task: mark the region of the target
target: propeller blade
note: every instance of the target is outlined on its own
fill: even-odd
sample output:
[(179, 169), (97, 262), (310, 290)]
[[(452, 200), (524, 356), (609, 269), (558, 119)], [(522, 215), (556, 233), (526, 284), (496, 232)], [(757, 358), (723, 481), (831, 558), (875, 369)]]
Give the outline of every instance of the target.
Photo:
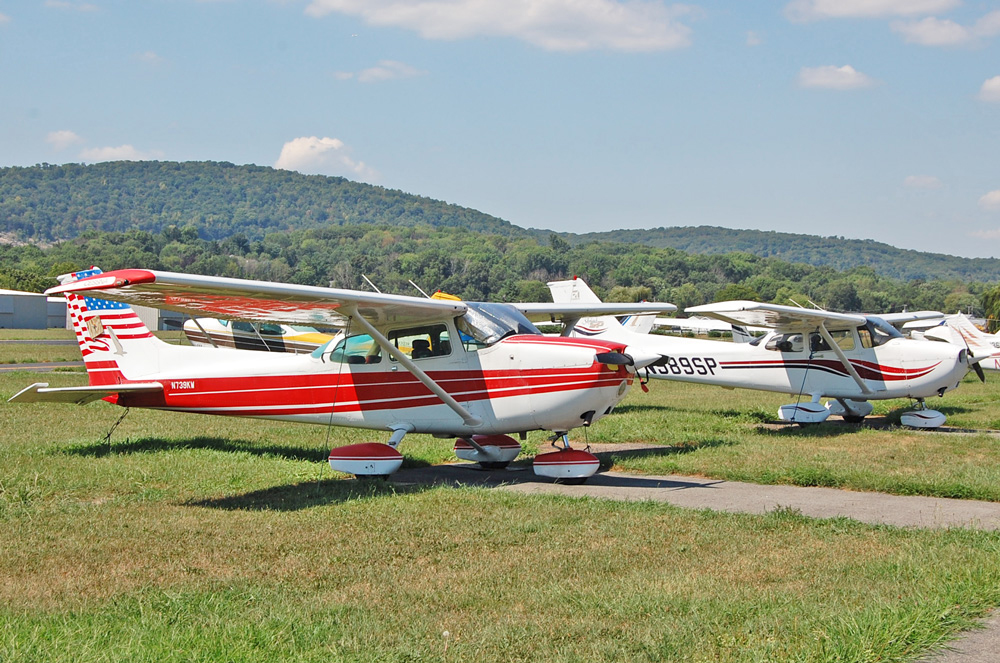
[(973, 369), (980, 380), (984, 383), (986, 382), (984, 371), (980, 364), (977, 362), (972, 365)]

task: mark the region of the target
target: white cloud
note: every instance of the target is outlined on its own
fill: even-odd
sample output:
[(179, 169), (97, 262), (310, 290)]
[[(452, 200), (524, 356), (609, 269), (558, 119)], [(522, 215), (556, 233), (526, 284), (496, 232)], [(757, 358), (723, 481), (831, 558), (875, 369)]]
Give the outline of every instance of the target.
[(7, 23), (11, 21), (10, 17), (4, 14), (0, 13), (0, 25), (6, 24)]
[(56, 150), (61, 151), (75, 144), (82, 143), (84, 140), (72, 131), (68, 130), (51, 131), (46, 138), (46, 142), (53, 146)]
[(1000, 103), (1000, 76), (996, 76), (986, 80), (982, 85), (978, 97), (980, 100), (988, 102)]
[(90, 3), (76, 3), (60, 0), (47, 0), (44, 6), (51, 8), (87, 12), (97, 11), (97, 6)]
[(988, 211), (1000, 211), (1000, 190), (995, 190), (986, 194), (979, 199), (979, 207)]
[(340, 80), (347, 80), (355, 78), (362, 83), (376, 82), (421, 76), (428, 73), (401, 62), (388, 60), (383, 60), (373, 67), (368, 68), (356, 73), (352, 72), (337, 72), (333, 75)]
[(969, 235), (977, 238), (991, 240), (996, 239), (1000, 239), (1000, 229), (992, 229), (994, 230), (976, 231), (970, 232)]
[(166, 62), (166, 60), (153, 51), (144, 51), (146, 52), (134, 54), (133, 58), (141, 62), (154, 66), (160, 65)]
[(976, 36), (983, 37), (990, 37), (1000, 35), (1000, 10), (990, 13), (979, 19), (973, 27), (973, 31)]
[(139, 151), (131, 145), (126, 144), (115, 147), (103, 147), (86, 149), (81, 152), (80, 157), (83, 161), (93, 162), (112, 161), (140, 161), (156, 159), (163, 156), (160, 151), (146, 152)]
[(901, 34), (905, 42), (928, 46), (944, 46), (959, 45), (971, 41), (972, 35), (968, 29), (950, 20), (942, 20), (931, 16), (918, 21), (903, 22), (899, 21), (891, 23), (891, 29), (895, 32)]
[(751, 47), (761, 45), (762, 41), (761, 37), (757, 33), (753, 31), (747, 31), (746, 45)]
[(368, 180), (376, 179), (378, 175), (376, 171), (362, 162), (354, 160), (350, 155), (349, 150), (341, 140), (327, 137), (320, 138), (313, 137), (299, 137), (285, 143), (274, 167), (280, 169), (292, 170), (305, 173), (342, 176), (349, 175)]
[(837, 18), (875, 18), (895, 16), (918, 16), (943, 12), (961, 5), (961, 0), (793, 0), (783, 9), (786, 17), (794, 21), (807, 21)]
[(517, 38), (550, 51), (580, 51), (598, 49), (638, 52), (657, 51), (685, 47), (690, 44), (690, 28), (678, 19), (696, 13), (692, 7), (679, 4), (669, 6), (662, 0), (631, 0), (624, 2), (613, 0), (507, 0), (500, 2), (485, 0), (312, 0), (305, 10), (308, 15), (319, 17), (335, 12), (360, 17), (371, 25), (397, 27), (416, 31), (426, 39), (453, 40), (485, 36), (501, 36)]
[(1000, 34), (1000, 11), (994, 11), (977, 20), (971, 27), (964, 26), (947, 19), (942, 20), (934, 17), (928, 17), (918, 21), (896, 21), (891, 24), (891, 29), (895, 32), (901, 34), (906, 42), (929, 46), (954, 46), (968, 44)]
[(904, 183), (905, 186), (910, 188), (927, 189), (937, 189), (943, 186), (941, 181), (938, 177), (926, 175), (912, 175), (905, 178)]
[(844, 90), (870, 87), (875, 84), (875, 80), (847, 65), (840, 67), (830, 65), (811, 68), (805, 66), (799, 71), (798, 79), (800, 87)]

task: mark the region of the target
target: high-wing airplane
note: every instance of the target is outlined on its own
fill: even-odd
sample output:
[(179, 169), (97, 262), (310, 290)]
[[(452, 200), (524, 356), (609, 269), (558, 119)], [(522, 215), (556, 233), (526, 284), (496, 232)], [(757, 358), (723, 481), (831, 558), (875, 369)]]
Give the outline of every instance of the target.
[[(408, 432), (455, 438), (458, 456), (491, 467), (503, 467), (518, 455), (521, 445), (507, 435), (535, 430), (549, 430), (565, 444), (561, 450), (535, 456), (535, 473), (563, 480), (584, 480), (599, 467), (596, 456), (569, 447), (566, 431), (591, 424), (610, 412), (625, 395), (641, 362), (625, 355), (623, 342), (546, 337), (510, 305), (437, 300), (338, 289), (134, 269), (103, 273), (94, 269), (60, 277), (61, 284), (47, 292), (65, 296), (89, 377), (88, 386), (52, 388), (45, 383), (34, 384), (10, 398), (11, 402), (57, 401), (81, 404), (102, 399), (122, 406), (335, 425), (390, 432), (389, 444), (359, 443), (333, 449), (329, 461), (334, 469), (356, 475), (387, 475), (399, 468), (403, 459), (396, 447)], [(343, 331), (309, 355), (170, 345), (158, 340), (144, 325), (128, 304), (139, 304), (200, 316), (218, 316), (247, 321), (336, 327)], [(620, 313), (656, 313), (671, 308), (642, 305), (606, 305)], [(590, 305), (590, 315), (609, 312)], [(550, 305), (552, 315), (560, 315), (559, 305)], [(579, 306), (564, 306), (575, 316)]]
[(270, 322), (254, 323), (243, 321), (212, 318), (190, 318), (183, 323), (184, 334), (193, 345), (234, 348), (277, 352), (310, 353), (333, 338), (331, 335), (322, 333), (310, 326), (281, 324)]
[[(565, 336), (613, 340), (627, 345), (627, 352), (638, 356), (661, 355), (661, 362), (647, 362), (649, 377), (787, 393), (806, 399), (779, 408), (778, 417), (783, 421), (806, 424), (823, 422), (831, 413), (858, 423), (874, 410), (869, 401), (897, 398), (913, 398), (919, 407), (902, 415), (903, 425), (924, 428), (939, 427), (946, 419), (940, 412), (926, 408), (924, 399), (940, 395), (956, 387), (974, 362), (967, 350), (946, 344), (921, 342), (904, 338), (895, 328), (876, 317), (743, 301), (735, 301), (688, 308), (687, 313), (714, 317), (732, 324), (765, 327), (773, 331), (749, 343), (722, 343), (717, 341), (650, 335), (635, 335), (622, 328), (616, 318), (609, 316), (581, 319), (577, 325), (563, 329)], [(548, 283), (555, 302), (597, 302), (598, 298), (581, 279)], [(820, 401), (825, 397), (832, 399), (824, 405)]]

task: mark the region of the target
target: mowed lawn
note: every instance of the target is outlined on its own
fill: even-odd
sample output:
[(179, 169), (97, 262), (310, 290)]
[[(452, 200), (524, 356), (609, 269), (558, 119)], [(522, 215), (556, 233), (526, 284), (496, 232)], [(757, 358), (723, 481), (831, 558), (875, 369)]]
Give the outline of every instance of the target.
[[(963, 530), (932, 531), (868, 526), (844, 519), (817, 521), (784, 510), (761, 516), (683, 510), (660, 504), (514, 495), (498, 491), (362, 483), (332, 473), (323, 461), (331, 445), (388, 437), (371, 432), (132, 410), (107, 442), (103, 438), (124, 410), (99, 402), (88, 406), (0, 404), (0, 661), (644, 661), (912, 661), (1000, 603), (1000, 534)], [(955, 492), (980, 497), (997, 477), (997, 439), (988, 434), (920, 433), (829, 424), (808, 429), (772, 426), (774, 410), (789, 397), (655, 382), (649, 395), (635, 389), (617, 413), (575, 436), (579, 443), (655, 443), (668, 448), (604, 456), (617, 467), (658, 473), (676, 471), (753, 479), (863, 488), (881, 474), (897, 492)], [(997, 421), (995, 379), (983, 387), (971, 381), (934, 403), (957, 425), (982, 429)], [(5, 399), (32, 381), (81, 385), (84, 373), (0, 373), (0, 395)], [(402, 443), (411, 465), (451, 460), (449, 442), (414, 435)], [(543, 437), (533, 434), (527, 450), (537, 449)]]

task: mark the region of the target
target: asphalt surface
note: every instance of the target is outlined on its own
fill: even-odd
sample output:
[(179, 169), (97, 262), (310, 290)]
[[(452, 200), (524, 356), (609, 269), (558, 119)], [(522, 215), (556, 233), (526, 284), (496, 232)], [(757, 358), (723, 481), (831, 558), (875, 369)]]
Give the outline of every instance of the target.
[[(992, 531), (1000, 530), (1000, 503), (941, 498), (865, 493), (826, 488), (761, 485), (678, 475), (643, 476), (614, 472), (600, 472), (581, 485), (563, 485), (534, 475), (529, 466), (516, 466), (500, 471), (483, 471), (476, 464), (465, 463), (400, 470), (390, 480), (401, 485), (428, 484), (485, 486), (524, 494), (549, 494), (628, 501), (657, 501), (687, 508), (703, 508), (736, 513), (764, 513), (779, 508), (790, 508), (804, 515), (819, 518), (848, 517), (865, 523), (924, 528), (966, 527)], [(965, 632), (945, 650), (925, 659), (920, 663), (997, 663), (1000, 659), (1000, 614), (995, 612), (983, 622), (983, 628)]]

